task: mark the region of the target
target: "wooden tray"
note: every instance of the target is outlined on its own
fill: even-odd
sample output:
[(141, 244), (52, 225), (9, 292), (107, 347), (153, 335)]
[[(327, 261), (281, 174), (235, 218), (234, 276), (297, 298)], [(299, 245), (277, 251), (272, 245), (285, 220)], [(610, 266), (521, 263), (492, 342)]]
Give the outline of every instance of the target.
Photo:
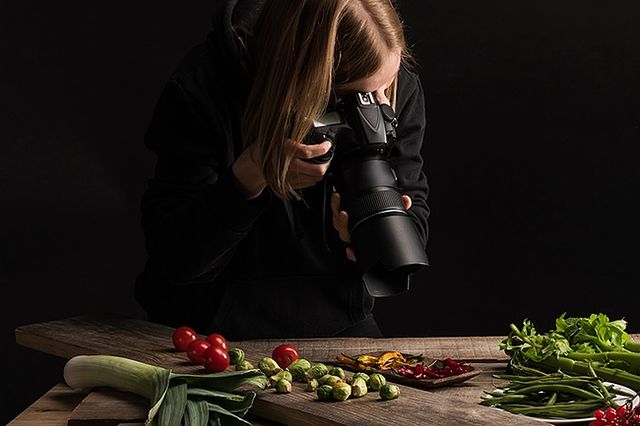
[[(450, 386), (464, 382), (479, 375), (481, 371), (476, 371), (473, 365), (471, 371), (458, 375), (441, 378), (434, 378), (418, 379), (406, 377), (394, 372), (393, 370), (383, 370), (368, 368), (363, 370), (352, 365), (335, 361), (328, 364), (337, 366), (349, 371), (356, 372), (364, 372), (368, 374), (374, 373), (378, 373), (384, 376), (388, 381), (417, 388), (422, 389), (431, 389), (441, 387)], [(380, 356), (385, 352), (376, 352), (374, 353), (362, 354), (357, 355), (371, 355)], [(430, 364), (431, 359), (425, 358), (425, 364)]]

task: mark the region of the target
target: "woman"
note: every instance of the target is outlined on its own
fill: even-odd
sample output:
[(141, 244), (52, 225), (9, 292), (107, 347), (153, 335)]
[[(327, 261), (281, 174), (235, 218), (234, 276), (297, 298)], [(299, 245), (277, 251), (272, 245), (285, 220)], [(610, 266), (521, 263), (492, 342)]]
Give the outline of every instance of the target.
[[(424, 244), (427, 238), (427, 186), (420, 155), (426, 123), (423, 94), (418, 78), (404, 67), (407, 51), (400, 20), (390, 0), (224, 0), (214, 15), (214, 27), (206, 42), (196, 48), (181, 62), (159, 99), (146, 139), (147, 146), (157, 153), (157, 168), (142, 201), (143, 221), (149, 259), (136, 284), (136, 298), (147, 311), (150, 320), (174, 326), (190, 325), (201, 332), (215, 330), (234, 340), (266, 337), (381, 336), (372, 314), (374, 300), (366, 291), (354, 262), (356, 254), (349, 248), (348, 215), (339, 209), (339, 194), (327, 194), (332, 185), (321, 185), (330, 164), (313, 164), (305, 160), (326, 154), (331, 144), (306, 145), (301, 143), (329, 104), (352, 92), (374, 92), (378, 101), (394, 105), (399, 119), (398, 140), (391, 154), (408, 211)], [(331, 208), (323, 209), (326, 196), (331, 196)], [(334, 224), (323, 233), (325, 222)]]

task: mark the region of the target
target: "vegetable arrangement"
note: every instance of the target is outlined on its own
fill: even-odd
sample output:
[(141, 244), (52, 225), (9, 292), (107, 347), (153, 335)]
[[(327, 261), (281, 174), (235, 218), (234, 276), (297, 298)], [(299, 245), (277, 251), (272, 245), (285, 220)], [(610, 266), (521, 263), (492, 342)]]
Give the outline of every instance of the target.
[[(213, 333), (202, 340), (191, 327), (179, 327), (173, 332), (172, 341), (176, 350), (185, 352), (192, 363), (204, 366), (209, 374), (177, 374), (168, 369), (121, 357), (105, 355), (76, 356), (67, 362), (64, 369), (64, 379), (69, 386), (75, 389), (104, 386), (142, 396), (151, 402), (145, 425), (171, 426), (250, 425), (243, 417), (252, 405), (257, 393), (247, 391), (245, 387), (251, 385), (261, 389), (274, 388), (276, 393), (291, 393), (293, 382), (307, 383), (306, 391), (315, 392), (320, 400), (343, 400), (362, 397), (370, 390), (377, 391), (382, 399), (389, 400), (399, 397), (399, 387), (387, 383), (382, 375), (375, 373), (370, 376), (363, 372), (357, 373), (348, 379), (342, 368), (336, 367), (330, 369), (322, 363), (313, 364), (299, 357), (297, 350), (293, 345), (283, 344), (276, 347), (271, 356), (262, 358), (255, 369), (246, 358), (242, 348), (230, 348), (223, 335)], [(395, 357), (387, 355), (385, 365), (394, 365)], [(226, 371), (230, 365), (235, 365), (235, 371)], [(242, 387), (242, 392), (235, 391)]]
[(605, 314), (594, 314), (587, 318), (566, 318), (563, 313), (556, 321), (556, 329), (544, 334), (539, 334), (531, 321), (525, 319), (521, 329), (511, 323), (511, 331), (507, 338), (499, 344), (506, 354), (512, 356), (508, 367), (517, 373), (523, 366), (553, 371), (561, 370), (565, 373), (576, 375), (589, 375), (591, 366), (597, 376), (607, 381), (624, 385), (636, 391), (640, 390), (640, 343), (631, 341), (625, 330), (627, 324), (625, 320), (610, 321)]
[(572, 376), (560, 372), (548, 374), (534, 369), (527, 369), (528, 375), (493, 375), (497, 379), (510, 380), (507, 384), (500, 386), (498, 391), (490, 392), (483, 398), (482, 405), (495, 406), (516, 414), (524, 414), (537, 417), (570, 419), (575, 418), (589, 418), (597, 408), (618, 407), (614, 399), (620, 395), (629, 397), (634, 395), (621, 391), (610, 385), (605, 385), (601, 379), (592, 374), (588, 376)]
[[(615, 383), (640, 391), (640, 343), (632, 341), (626, 331), (627, 322), (621, 319), (612, 321), (604, 314), (593, 314), (588, 317), (567, 317), (563, 314), (555, 320), (555, 328), (546, 333), (538, 333), (531, 321), (525, 319), (521, 328), (511, 323), (511, 331), (506, 339), (500, 342), (500, 348), (511, 357), (508, 367), (512, 375), (495, 377), (511, 380), (503, 389), (483, 399), (482, 405), (495, 405), (512, 412), (548, 418), (577, 418), (596, 417), (591, 426), (612, 425), (640, 425), (640, 408), (632, 406), (638, 395), (627, 394), (625, 403), (618, 405), (615, 399), (616, 388), (604, 385), (603, 381)], [(553, 372), (547, 375), (541, 371)]]
[[(386, 383), (386, 378), (377, 372), (370, 375), (363, 372), (356, 373), (349, 378), (341, 367), (328, 368), (324, 363), (311, 364), (307, 359), (297, 358), (283, 370), (273, 358), (265, 357), (258, 362), (258, 367), (266, 376), (270, 377), (270, 383), (277, 393), (290, 393), (292, 389), (292, 382), (306, 383), (306, 392), (315, 392), (319, 401), (342, 401), (352, 398), (359, 398), (368, 394), (370, 390), (378, 392), (381, 399), (388, 400), (398, 398), (400, 391), (397, 386)], [(291, 348), (287, 348), (287, 352), (291, 352)]]

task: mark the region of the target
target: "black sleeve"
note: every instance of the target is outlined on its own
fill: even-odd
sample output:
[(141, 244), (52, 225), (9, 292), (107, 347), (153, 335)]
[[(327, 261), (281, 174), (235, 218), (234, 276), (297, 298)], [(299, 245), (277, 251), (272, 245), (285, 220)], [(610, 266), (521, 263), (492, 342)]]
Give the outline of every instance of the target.
[(150, 275), (155, 276), (161, 275), (170, 282), (187, 283), (191, 280), (202, 279), (213, 280), (228, 263), (236, 246), (250, 231), (254, 222), (268, 205), (271, 195), (267, 188), (257, 199), (246, 201), (237, 188), (226, 153), (233, 149), (233, 143), (225, 126), (222, 114), (198, 103), (186, 93), (177, 80), (171, 80), (160, 97), (147, 133), (146, 144), (158, 154), (154, 178), (150, 180), (142, 202), (142, 222), (151, 266), (162, 270)]
[(398, 100), (397, 104), (399, 108), (397, 112), (398, 120), (397, 140), (391, 152), (391, 159), (395, 166), (399, 183), (403, 193), (411, 197), (412, 203), (409, 213), (415, 224), (422, 242), (425, 247), (428, 239), (428, 224), (429, 208), (427, 204), (428, 188), (427, 180), (423, 170), (423, 160), (421, 154), (421, 150), (426, 134), (426, 114), (424, 94), (420, 81), (416, 75), (402, 69), (399, 79)]

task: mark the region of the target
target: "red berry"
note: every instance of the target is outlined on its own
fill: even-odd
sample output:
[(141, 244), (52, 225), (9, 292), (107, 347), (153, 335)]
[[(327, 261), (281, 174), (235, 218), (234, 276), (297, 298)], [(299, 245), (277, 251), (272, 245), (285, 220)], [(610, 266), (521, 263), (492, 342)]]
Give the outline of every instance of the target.
[(604, 411), (600, 409), (599, 409), (594, 412), (594, 415), (596, 419), (600, 419), (604, 418)]
[(613, 422), (617, 419), (617, 415), (616, 410), (611, 407), (609, 407), (605, 412), (605, 420), (612, 422)]

